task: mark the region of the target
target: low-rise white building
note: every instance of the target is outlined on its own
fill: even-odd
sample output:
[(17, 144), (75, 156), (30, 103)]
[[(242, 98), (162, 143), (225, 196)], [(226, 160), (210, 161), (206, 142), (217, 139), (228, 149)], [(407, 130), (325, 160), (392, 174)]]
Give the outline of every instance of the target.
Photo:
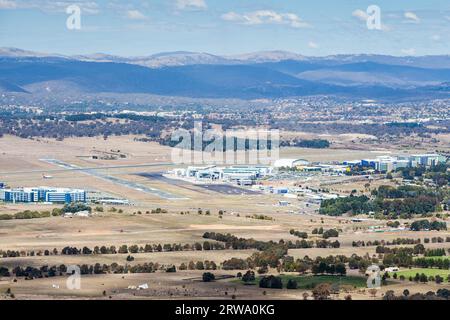
[(293, 168), (299, 166), (305, 166), (309, 165), (309, 162), (307, 160), (301, 159), (279, 159), (275, 161), (273, 165), (274, 168)]

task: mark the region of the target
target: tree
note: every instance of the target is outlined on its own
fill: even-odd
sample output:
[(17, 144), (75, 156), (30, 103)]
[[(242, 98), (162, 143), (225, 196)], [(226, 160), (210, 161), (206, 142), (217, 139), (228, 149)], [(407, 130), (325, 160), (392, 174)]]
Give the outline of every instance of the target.
[(443, 277), (439, 276), (441, 275), (437, 275), (436, 274), (435, 279), (436, 284), (439, 284), (443, 282), (444, 281)]
[(196, 268), (196, 270), (204, 270), (204, 263), (202, 261), (198, 261), (195, 266)]
[(210, 282), (215, 280), (215, 275), (209, 272), (204, 272), (202, 278), (203, 282)]
[(335, 268), (335, 272), (340, 275), (346, 275), (346, 268), (344, 263), (338, 263)]
[(331, 292), (331, 287), (329, 283), (320, 283), (322, 284), (318, 284), (313, 290), (312, 293), (315, 300), (325, 300), (329, 299)]
[(242, 276), (242, 281), (245, 281), (243, 282), (247, 283), (255, 281), (255, 273), (253, 271), (249, 270)]
[(9, 269), (5, 267), (0, 266), (0, 277), (8, 277), (10, 276)]
[(259, 286), (261, 288), (267, 288), (278, 289), (282, 289), (283, 286), (281, 278), (271, 275), (270, 276), (266, 276), (260, 279)]
[(207, 241), (206, 240), (203, 244), (203, 250), (211, 250), (211, 246), (209, 242)]
[(128, 249), (127, 245), (122, 245), (119, 249), (119, 250), (118, 252), (122, 254), (128, 253)]
[(443, 289), (438, 289), (436, 293), (437, 296), (447, 300), (450, 299), (450, 290), (445, 288), (441, 288)]
[(94, 266), (94, 274), (100, 274), (104, 273), (103, 268), (99, 263), (96, 263)]
[(424, 254), (425, 250), (425, 248), (423, 244), (418, 244), (414, 246), (414, 254)]
[(299, 273), (303, 274), (307, 271), (309, 270), (309, 266), (308, 264), (304, 262), (301, 262), (296, 264), (296, 269), (295, 271)]
[(140, 248), (136, 245), (133, 245), (129, 247), (129, 252), (132, 253), (138, 253), (139, 249)]
[(257, 270), (258, 274), (266, 274), (268, 272), (268, 268), (267, 265), (265, 265), (261, 267)]
[(187, 267), (185, 263), (181, 263), (180, 267), (179, 265), (179, 270), (187, 270)]
[(82, 254), (87, 255), (92, 254), (92, 250), (88, 249), (90, 248), (84, 247), (83, 246), (82, 253)]
[(293, 280), (294, 279), (289, 279), (286, 286), (287, 289), (297, 289), (298, 286), (297, 281)]
[(419, 281), (423, 283), (429, 282), (428, 281), (428, 280), (427, 276), (423, 273), (422, 273), (419, 278)]
[(394, 300), (395, 298), (395, 292), (392, 290), (388, 290), (385, 294), (383, 298), (383, 300)]
[[(322, 235), (324, 239), (327, 239), (331, 237), (337, 237), (339, 236), (339, 232), (337, 230), (333, 229), (329, 229), (322, 233), (324, 234)], [(320, 230), (319, 231), (320, 233)]]
[(167, 273), (172, 273), (176, 272), (176, 268), (173, 264), (172, 266), (168, 267), (166, 270)]

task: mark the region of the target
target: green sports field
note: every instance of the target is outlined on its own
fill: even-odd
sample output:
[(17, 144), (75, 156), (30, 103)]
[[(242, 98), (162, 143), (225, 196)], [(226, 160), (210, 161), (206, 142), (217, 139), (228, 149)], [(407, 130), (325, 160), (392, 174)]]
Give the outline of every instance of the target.
[(398, 271), (400, 272), (391, 272), (391, 276), (395, 273), (399, 276), (403, 275), (407, 278), (411, 277), (410, 276), (414, 277), (418, 272), (420, 276), (423, 272), (426, 276), (434, 276), (439, 275), (445, 279), (446, 279), (449, 274), (450, 276), (450, 270), (437, 269), (427, 268), (413, 268), (413, 269)]

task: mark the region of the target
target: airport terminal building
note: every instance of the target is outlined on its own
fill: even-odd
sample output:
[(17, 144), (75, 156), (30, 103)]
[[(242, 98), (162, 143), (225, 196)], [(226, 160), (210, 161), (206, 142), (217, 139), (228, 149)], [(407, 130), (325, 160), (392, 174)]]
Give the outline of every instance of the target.
[(246, 165), (238, 166), (238, 165), (227, 167), (218, 167), (214, 165), (200, 167), (190, 166), (186, 169), (176, 169), (172, 172), (177, 176), (191, 178), (193, 178), (199, 181), (219, 181), (235, 183), (239, 185), (252, 185), (256, 180), (265, 176), (271, 173), (272, 168), (267, 166), (244, 166)]
[(34, 188), (26, 188), (4, 189), (0, 189), (0, 200), (7, 202), (42, 202), (61, 203), (82, 202), (86, 202), (86, 191), (79, 189), (60, 188), (40, 187)]

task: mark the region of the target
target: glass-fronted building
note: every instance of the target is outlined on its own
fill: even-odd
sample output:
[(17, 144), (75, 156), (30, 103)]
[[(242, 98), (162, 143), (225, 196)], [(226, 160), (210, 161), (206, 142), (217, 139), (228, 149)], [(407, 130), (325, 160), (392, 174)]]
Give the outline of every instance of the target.
[(8, 202), (46, 202), (59, 203), (82, 202), (86, 202), (86, 191), (79, 189), (62, 188), (40, 187), (35, 188), (26, 188), (4, 189), (0, 189), (0, 200)]

